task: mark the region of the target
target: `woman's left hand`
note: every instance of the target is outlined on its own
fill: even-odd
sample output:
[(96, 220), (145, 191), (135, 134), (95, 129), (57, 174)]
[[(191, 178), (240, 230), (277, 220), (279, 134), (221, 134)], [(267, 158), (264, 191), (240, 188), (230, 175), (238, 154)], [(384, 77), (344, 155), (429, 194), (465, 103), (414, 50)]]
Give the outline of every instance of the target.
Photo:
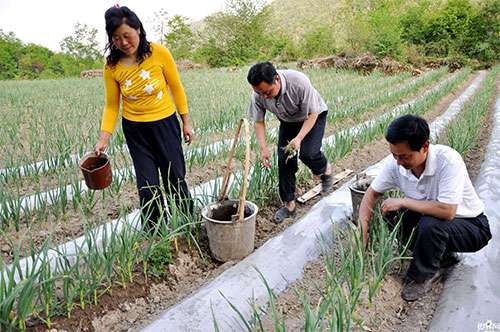
[(188, 124), (184, 123), (186, 124), (183, 124), (183, 133), (185, 144), (186, 142), (189, 146), (191, 144), (193, 137), (193, 130), (190, 124), (187, 123)]

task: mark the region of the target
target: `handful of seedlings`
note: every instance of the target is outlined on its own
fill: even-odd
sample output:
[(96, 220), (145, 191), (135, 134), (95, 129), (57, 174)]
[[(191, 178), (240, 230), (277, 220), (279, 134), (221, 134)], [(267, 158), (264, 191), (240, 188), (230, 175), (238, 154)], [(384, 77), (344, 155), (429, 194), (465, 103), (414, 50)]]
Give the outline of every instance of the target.
[(288, 141), (288, 144), (284, 147), (281, 148), (284, 150), (286, 157), (287, 155), (285, 162), (286, 163), (291, 159), (295, 157), (297, 155), (297, 151)]

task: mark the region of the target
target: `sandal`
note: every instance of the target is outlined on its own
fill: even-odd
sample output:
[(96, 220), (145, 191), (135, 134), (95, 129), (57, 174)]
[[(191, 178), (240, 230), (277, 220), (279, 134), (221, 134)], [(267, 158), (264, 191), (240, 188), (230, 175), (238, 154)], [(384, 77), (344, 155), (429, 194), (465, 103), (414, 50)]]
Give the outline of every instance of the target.
[(280, 224), (287, 218), (289, 218), (295, 215), (295, 209), (291, 211), (286, 207), (284, 206), (277, 210), (272, 221), (276, 224)]

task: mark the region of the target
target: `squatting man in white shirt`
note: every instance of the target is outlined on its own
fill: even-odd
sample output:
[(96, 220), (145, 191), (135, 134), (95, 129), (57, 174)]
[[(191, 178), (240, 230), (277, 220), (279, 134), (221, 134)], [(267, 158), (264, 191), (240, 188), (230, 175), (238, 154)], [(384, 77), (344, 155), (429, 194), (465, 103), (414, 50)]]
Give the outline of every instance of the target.
[(394, 158), (385, 164), (378, 176), (374, 179), (363, 198), (359, 213), (359, 224), (363, 233), (365, 247), (368, 240), (368, 227), (377, 199), (385, 192), (392, 189), (398, 189), (404, 194), (404, 198), (388, 198), (381, 203), (381, 211), (385, 215), (397, 212), (402, 216), (401, 232), (403, 244), (408, 242), (413, 229), (415, 233), (410, 246), (413, 252), (413, 257), (406, 275), (407, 279), (402, 291), (402, 298), (408, 301), (417, 300), (432, 288), (433, 284), (440, 279), (442, 269), (449, 267), (458, 262), (457, 252), (474, 252), (484, 247), (491, 238), (488, 220), (484, 213), (484, 206), (473, 187), (463, 160), (458, 152), (447, 146), (430, 144), (429, 139), (430, 132), (428, 124), (424, 119), (411, 115), (405, 115), (394, 120), (389, 126), (386, 133), (386, 139), (389, 143), (389, 148)]

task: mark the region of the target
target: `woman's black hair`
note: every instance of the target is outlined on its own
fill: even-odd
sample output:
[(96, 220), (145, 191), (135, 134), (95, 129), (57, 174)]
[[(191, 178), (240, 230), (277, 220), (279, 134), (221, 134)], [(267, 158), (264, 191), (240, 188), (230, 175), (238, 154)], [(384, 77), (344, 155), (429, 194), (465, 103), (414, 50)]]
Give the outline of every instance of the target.
[(430, 132), (429, 126), (426, 120), (420, 117), (412, 115), (405, 115), (395, 119), (389, 126), (385, 136), (387, 141), (392, 144), (407, 143), (412, 151), (419, 151), (428, 140), (429, 140)]
[(251, 67), (248, 73), (247, 77), (247, 81), (253, 86), (257, 86), (263, 81), (269, 84), (273, 84), (276, 76), (277, 72), (275, 68), (271, 62), (263, 62), (255, 64)]
[(117, 28), (124, 24), (126, 24), (132, 28), (140, 31), (139, 37), (140, 39), (137, 51), (136, 60), (140, 63), (151, 54), (151, 47), (146, 38), (146, 33), (140, 20), (136, 14), (126, 6), (120, 7), (115, 6), (108, 9), (105, 13), (105, 21), (108, 40), (105, 50), (110, 52), (107, 58), (107, 64), (111, 66), (115, 66), (124, 54), (124, 53), (115, 46), (113, 42), (113, 34)]

